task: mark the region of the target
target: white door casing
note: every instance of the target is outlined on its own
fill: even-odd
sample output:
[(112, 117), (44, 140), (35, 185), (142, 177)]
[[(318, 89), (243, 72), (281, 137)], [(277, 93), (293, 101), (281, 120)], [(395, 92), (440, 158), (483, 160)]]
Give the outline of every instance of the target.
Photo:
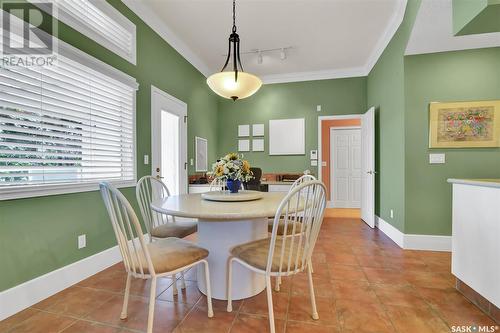
[(331, 199), (334, 208), (359, 208), (361, 197), (361, 132), (359, 128), (336, 128), (332, 127), (330, 130), (330, 160)]
[(361, 217), (363, 221), (373, 228), (375, 225), (375, 173), (376, 175), (375, 166), (375, 110), (373, 106), (361, 117), (361, 156), (362, 154), (361, 163)]
[(178, 137), (179, 153), (177, 169), (178, 175), (178, 184), (179, 194), (187, 193), (188, 176), (187, 173), (187, 104), (180, 100), (153, 86), (151, 86), (151, 164), (152, 170), (151, 175), (161, 178), (164, 178), (162, 167), (162, 151), (161, 147), (162, 129), (161, 123), (163, 111), (178, 117), (179, 120)]

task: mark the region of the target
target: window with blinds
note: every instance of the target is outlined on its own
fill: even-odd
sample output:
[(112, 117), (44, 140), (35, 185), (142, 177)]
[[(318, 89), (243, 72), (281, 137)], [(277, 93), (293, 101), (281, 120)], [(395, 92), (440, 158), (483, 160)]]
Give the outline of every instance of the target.
[(17, 188), (52, 187), (56, 185), (95, 184), (103, 180), (127, 183), (135, 182), (135, 94), (136, 88), (100, 71), (66, 57), (58, 55), (58, 65), (43, 67), (18, 67), (0, 68), (0, 193)]
[[(136, 26), (129, 20), (105, 0), (58, 0), (54, 1), (57, 18), (74, 29), (78, 31), (132, 63), (136, 65)], [(44, 10), (44, 4), (31, 0), (36, 5)]]

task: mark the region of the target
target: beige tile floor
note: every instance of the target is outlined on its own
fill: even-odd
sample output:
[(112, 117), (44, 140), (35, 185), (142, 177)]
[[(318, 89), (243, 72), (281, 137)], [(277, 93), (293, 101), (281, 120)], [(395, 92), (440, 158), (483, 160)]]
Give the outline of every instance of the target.
[[(450, 332), (452, 325), (496, 325), (493, 321), (454, 289), (454, 278), (450, 273), (450, 253), (402, 250), (378, 230), (372, 230), (358, 219), (338, 218), (326, 218), (314, 255), (314, 279), (320, 320), (311, 320), (306, 275), (302, 273), (290, 279), (285, 279), (280, 292), (274, 292), (274, 302), (277, 332), (295, 333), (320, 332), (374, 332), (427, 333)], [(134, 280), (131, 290), (132, 296), (129, 305), (129, 318), (124, 321), (119, 319), (126, 276), (122, 266), (118, 264), (87, 279), (1, 322), (0, 332), (19, 333), (48, 333), (52, 332), (81, 333), (144, 332), (146, 327), (149, 289), (149, 282)], [(194, 271), (190, 271), (186, 274), (188, 288), (174, 297), (172, 279), (161, 279), (158, 286), (154, 328), (155, 332), (250, 332), (264, 333), (268, 331), (266, 296), (264, 292), (252, 298), (234, 303), (232, 314), (225, 311), (226, 302), (214, 301), (215, 317), (210, 319), (206, 315), (206, 298), (197, 290)]]

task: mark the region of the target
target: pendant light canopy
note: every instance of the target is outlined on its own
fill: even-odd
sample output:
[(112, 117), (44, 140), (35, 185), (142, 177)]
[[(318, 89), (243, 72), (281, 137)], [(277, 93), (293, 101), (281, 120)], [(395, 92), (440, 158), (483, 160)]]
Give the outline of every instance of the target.
[[(236, 33), (237, 29), (235, 22), (235, 0), (233, 0), (233, 23), (232, 32), (229, 37), (229, 48), (227, 58), (221, 72), (214, 74), (207, 78), (207, 83), (213, 91), (222, 97), (235, 100), (245, 98), (250, 96), (257, 92), (263, 83), (257, 76), (244, 72), (241, 64), (240, 55), (240, 39), (238, 34)], [(233, 67), (233, 71), (224, 71), (228, 65), (231, 59), (231, 53), (233, 53), (232, 59)]]

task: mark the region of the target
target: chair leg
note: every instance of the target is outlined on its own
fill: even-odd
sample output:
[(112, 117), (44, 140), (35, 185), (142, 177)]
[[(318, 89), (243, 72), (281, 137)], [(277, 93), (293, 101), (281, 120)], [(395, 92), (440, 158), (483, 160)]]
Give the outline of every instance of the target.
[(203, 261), (205, 268), (206, 289), (207, 304), (208, 312), (208, 317), (211, 318), (214, 316), (213, 311), (212, 305), (211, 290), (211, 283), (210, 279), (209, 266), (207, 261)]
[(186, 289), (185, 279), (184, 274), (184, 272), (182, 272), (180, 273), (181, 277), (181, 289)]
[(270, 333), (275, 333), (275, 329), (274, 314), (272, 296), (272, 289), (271, 280), (270, 276), (266, 276), (266, 288), (267, 298), (269, 317)]
[(173, 294), (174, 296), (178, 295), (178, 291), (177, 278), (177, 274), (173, 274), (172, 276), (173, 280)]
[(316, 306), (314, 288), (313, 284), (312, 273), (311, 262), (309, 262), (307, 268), (308, 277), (309, 283), (309, 288), (310, 296), (312, 311), (312, 317), (315, 321), (319, 319), (319, 315), (318, 315)]
[(155, 276), (151, 279), (150, 297), (149, 304), (148, 324), (147, 325), (147, 333), (152, 333), (154, 318), (154, 312), (156, 297), (156, 292), (157, 280)]
[(232, 312), (232, 267), (233, 259), (229, 257), (227, 267), (227, 312)]
[(128, 273), (127, 276), (125, 292), (123, 305), (122, 310), (120, 317), (120, 319), (124, 320), (125, 319), (127, 318), (128, 300), (129, 300), (130, 290), (131, 279), (132, 277), (130, 273)]
[(279, 292), (280, 291), (281, 277), (282, 276), (277, 276), (275, 279), (275, 291)]

